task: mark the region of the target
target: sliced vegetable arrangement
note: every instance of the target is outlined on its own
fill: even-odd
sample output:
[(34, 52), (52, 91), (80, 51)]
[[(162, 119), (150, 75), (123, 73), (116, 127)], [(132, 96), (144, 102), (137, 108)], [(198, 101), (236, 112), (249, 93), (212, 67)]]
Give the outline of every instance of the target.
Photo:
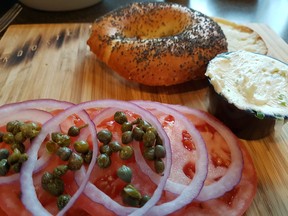
[(0, 215), (68, 215), (107, 215), (182, 215), (186, 213), (208, 215), (241, 215), (247, 210), (255, 195), (257, 186), (257, 177), (251, 158), (243, 145), (225, 126), (208, 113), (178, 105), (171, 105), (147, 101), (136, 101), (100, 100), (74, 104), (62, 101), (50, 100), (32, 100), (18, 103), (3, 105), (0, 109), (0, 176)]

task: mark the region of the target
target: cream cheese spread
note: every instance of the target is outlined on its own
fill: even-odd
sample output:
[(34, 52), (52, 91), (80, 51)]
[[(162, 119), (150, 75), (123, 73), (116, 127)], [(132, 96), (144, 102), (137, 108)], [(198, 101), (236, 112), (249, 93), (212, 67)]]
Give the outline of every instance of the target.
[(238, 51), (234, 52), (221, 54), (210, 61), (205, 75), (209, 77), (211, 83), (217, 93), (225, 97), (228, 101), (230, 103), (234, 104), (237, 108), (245, 110), (252, 110), (258, 113), (266, 115), (271, 115), (280, 118), (287, 118), (288, 114), (288, 65), (278, 60), (267, 56), (245, 51)]

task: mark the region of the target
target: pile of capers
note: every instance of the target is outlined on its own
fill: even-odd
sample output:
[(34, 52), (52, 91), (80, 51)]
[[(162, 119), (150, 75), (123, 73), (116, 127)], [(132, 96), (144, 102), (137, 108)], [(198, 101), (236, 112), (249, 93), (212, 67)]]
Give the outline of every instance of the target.
[[(143, 154), (144, 158), (150, 161), (154, 161), (154, 167), (156, 172), (160, 174), (164, 172), (165, 167), (162, 159), (166, 157), (166, 152), (161, 139), (156, 129), (149, 123), (143, 119), (139, 118), (131, 122), (128, 121), (126, 114), (122, 111), (117, 111), (114, 115), (114, 121), (121, 125), (122, 136), (121, 137), (121, 144), (116, 141), (112, 141), (112, 133), (108, 129), (104, 129), (98, 132), (97, 135), (98, 140), (101, 142), (100, 153), (97, 158), (97, 163), (100, 168), (106, 168), (110, 166), (111, 162), (111, 157), (112, 153), (119, 152), (119, 156), (122, 160), (126, 160), (131, 158), (134, 154), (133, 148), (131, 144), (134, 140), (138, 141), (144, 145), (144, 150)], [(151, 198), (147, 195), (142, 196), (140, 192), (131, 184), (132, 174), (131, 170), (128, 166), (124, 165), (117, 170), (117, 176), (124, 181), (128, 183), (121, 193), (122, 197), (124, 203), (136, 207), (140, 207), (144, 205), (144, 204)]]
[(0, 175), (5, 176), (11, 170), (17, 173), (20, 172), (22, 164), (28, 159), (28, 155), (25, 152), (25, 145), (23, 144), (26, 140), (30, 140), (34, 138), (39, 134), (41, 130), (41, 126), (34, 122), (29, 122), (25, 123), (21, 121), (15, 120), (7, 123), (6, 126), (6, 132), (0, 132), (0, 142), (4, 142), (10, 146), (10, 149), (4, 148), (0, 148)]
[(87, 141), (83, 140), (76, 141), (72, 143), (71, 137), (75, 137), (79, 135), (81, 129), (88, 125), (85, 125), (80, 127), (74, 126), (70, 127), (67, 134), (59, 132), (55, 132), (51, 133), (51, 139), (46, 142), (46, 148), (49, 153), (55, 154), (63, 161), (67, 162), (66, 164), (58, 165), (51, 173), (46, 171), (43, 175), (41, 180), (42, 188), (48, 192), (52, 195), (57, 196), (57, 206), (59, 210), (64, 208), (71, 198), (69, 194), (64, 194), (64, 183), (61, 177), (65, 174), (68, 170), (73, 171), (79, 170), (84, 163), (90, 164), (92, 157), (92, 150), (89, 149), (89, 145)]

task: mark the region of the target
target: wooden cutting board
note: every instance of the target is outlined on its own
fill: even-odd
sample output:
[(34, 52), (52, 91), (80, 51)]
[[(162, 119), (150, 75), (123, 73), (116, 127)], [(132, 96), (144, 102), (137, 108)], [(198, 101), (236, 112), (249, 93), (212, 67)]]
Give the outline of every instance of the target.
[[(157, 101), (175, 104), (181, 104), (191, 107), (206, 110), (207, 106), (207, 82), (197, 82), (170, 87), (148, 87), (128, 82), (117, 75), (102, 63), (98, 62), (93, 54), (87, 48), (86, 41), (89, 36), (89, 24), (43, 24), (39, 25), (11, 25), (0, 42), (0, 105), (7, 103), (40, 98), (50, 98), (70, 101), (77, 103), (84, 101), (108, 98), (125, 100), (140, 99)], [(258, 190), (253, 203), (246, 214), (251, 215), (288, 215), (288, 124), (279, 129), (271, 136), (257, 141), (244, 141), (253, 158), (259, 179)], [(250, 24), (249, 26), (258, 32), (266, 42), (269, 50), (268, 54), (288, 63), (288, 45), (267, 26), (259, 24)]]

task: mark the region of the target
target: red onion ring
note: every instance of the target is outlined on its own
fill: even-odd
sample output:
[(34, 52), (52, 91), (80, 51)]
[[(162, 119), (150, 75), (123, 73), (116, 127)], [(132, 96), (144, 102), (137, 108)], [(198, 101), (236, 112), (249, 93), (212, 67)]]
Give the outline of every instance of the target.
[[(103, 205), (107, 208), (113, 211), (119, 215), (128, 215), (126, 214), (135, 215), (142, 215), (146, 213), (149, 209), (157, 203), (160, 198), (165, 185), (170, 173), (171, 165), (171, 148), (169, 140), (166, 134), (163, 130), (161, 125), (157, 119), (151, 113), (140, 107), (135, 104), (128, 102), (113, 100), (104, 100), (98, 101), (90, 102), (90, 107), (85, 108), (101, 108), (110, 107), (110, 109), (103, 110), (98, 114), (94, 120), (94, 123), (100, 122), (107, 118), (107, 116), (111, 117), (111, 113), (115, 114), (115, 107), (119, 110), (133, 110), (133, 112), (138, 114), (144, 119), (154, 126), (162, 139), (165, 146), (167, 152), (165, 162), (165, 171), (158, 183), (158, 185), (153, 195), (149, 200), (144, 206), (140, 208), (136, 208), (124, 207), (120, 205), (100, 190), (94, 185), (89, 182), (85, 190), (84, 191), (85, 195), (95, 202), (99, 203)], [(76, 181), (80, 181), (82, 178), (79, 171)], [(83, 169), (82, 174), (83, 176)]]
[(212, 116), (207, 113), (203, 112), (199, 110), (193, 109), (179, 105), (167, 105), (177, 110), (185, 115), (186, 114), (192, 115), (196, 116), (209, 124), (214, 128), (218, 130), (217, 131), (225, 140), (231, 152), (231, 163), (224, 176), (219, 180), (209, 185), (205, 185), (198, 196), (196, 200), (204, 201), (222, 196), (226, 192), (232, 190), (234, 186), (238, 184), (240, 180), (242, 175), (243, 163), (243, 159), (241, 150), (239, 147), (238, 140), (232, 132), (225, 126), (217, 120)]
[(54, 131), (55, 128), (58, 128), (59, 124), (65, 120), (69, 116), (75, 113), (81, 112), (81, 118), (87, 122), (91, 135), (93, 147), (93, 156), (90, 164), (88, 167), (85, 177), (81, 183), (77, 191), (71, 198), (67, 205), (57, 214), (60, 215), (64, 215), (67, 210), (72, 206), (83, 191), (88, 181), (94, 165), (96, 161), (96, 156), (98, 152), (95, 126), (87, 113), (85, 116), (83, 110), (85, 110), (87, 104), (83, 103), (78, 105), (70, 106), (65, 110), (45, 123), (42, 128), (40, 134), (33, 140), (31, 148), (27, 152), (29, 156), (28, 160), (22, 165), (20, 176), (20, 180), (22, 195), (21, 199), (26, 208), (34, 215), (51, 215), (41, 204), (38, 199), (33, 183), (33, 172), (35, 169), (35, 164), (37, 161), (37, 155), (41, 145), (44, 140), (49, 133)]
[[(172, 201), (168, 202), (152, 207), (148, 214), (151, 215), (166, 215), (172, 213), (177, 210), (185, 206), (193, 201), (199, 194), (202, 188), (207, 175), (208, 169), (208, 157), (207, 153), (206, 146), (200, 134), (191, 122), (183, 115), (176, 110), (161, 103), (148, 101), (134, 101), (132, 102), (144, 108), (153, 113), (159, 111), (168, 115), (171, 115), (175, 117), (175, 121), (181, 121), (181, 125), (184, 125), (185, 129), (190, 133), (193, 138), (194, 143), (196, 148), (197, 156), (197, 160), (195, 166), (196, 170), (193, 178), (189, 184), (184, 189), (182, 185), (171, 181), (168, 179), (165, 189), (169, 191), (174, 192), (180, 193), (178, 197)], [(173, 152), (173, 143), (171, 143), (172, 147)], [(151, 174), (149, 171), (149, 175)]]

